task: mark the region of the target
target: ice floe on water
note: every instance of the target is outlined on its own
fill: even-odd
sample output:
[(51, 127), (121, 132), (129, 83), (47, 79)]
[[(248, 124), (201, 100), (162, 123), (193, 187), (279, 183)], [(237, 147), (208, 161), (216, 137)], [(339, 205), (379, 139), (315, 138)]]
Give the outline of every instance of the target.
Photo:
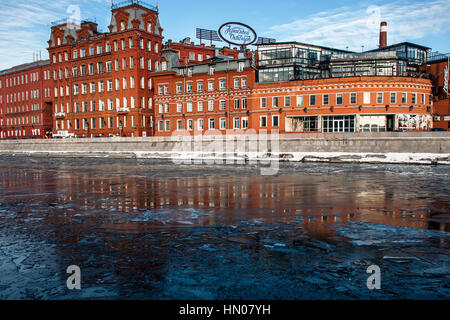
[(432, 238), (448, 238), (450, 234), (442, 231), (427, 230), (379, 224), (363, 222), (355, 222), (333, 228), (338, 235), (351, 239), (351, 243), (358, 246), (387, 246), (410, 245), (416, 244)]
[(189, 225), (194, 225), (203, 216), (209, 216), (209, 213), (202, 213), (199, 211), (192, 209), (180, 209), (178, 210), (163, 210), (165, 211), (157, 210), (149, 210), (142, 212), (137, 213), (136, 216), (129, 219), (130, 222), (157, 223), (165, 225), (166, 224)]

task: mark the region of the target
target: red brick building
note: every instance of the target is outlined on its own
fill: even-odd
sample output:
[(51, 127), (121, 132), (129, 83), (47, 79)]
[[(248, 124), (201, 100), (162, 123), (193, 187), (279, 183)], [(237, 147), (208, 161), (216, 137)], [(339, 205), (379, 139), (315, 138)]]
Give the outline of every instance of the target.
[[(449, 75), (449, 66), (450, 68), (449, 57), (450, 55), (438, 55), (429, 60), (429, 65), (430, 71), (433, 76), (433, 84), (434, 106), (434, 127), (444, 129), (450, 129), (450, 97), (448, 93), (449, 91), (448, 82), (446, 83), (444, 79), (447, 72), (447, 80)], [(447, 92), (443, 89), (445, 85), (447, 86)]]
[(171, 50), (175, 51), (178, 56), (180, 65), (186, 65), (198, 63), (202, 63), (211, 59), (217, 56), (222, 56), (229, 57), (234, 59), (238, 59), (239, 55), (237, 48), (231, 49), (227, 47), (218, 48), (214, 45), (210, 46), (206, 46), (205, 44), (196, 45), (189, 37), (179, 42), (173, 42), (170, 40), (164, 45), (163, 50), (171, 49)]
[[(377, 52), (357, 54), (335, 49), (298, 43), (278, 43), (259, 46), (256, 57), (251, 59), (216, 58), (202, 64), (197, 63), (185, 66), (172, 66), (167, 72), (154, 73), (156, 136), (166, 136), (178, 132), (186, 131), (193, 135), (195, 131), (220, 130), (223, 134), (227, 130), (269, 130), (276, 129), (282, 133), (299, 132), (375, 132), (398, 131), (426, 131), (432, 128), (433, 97), (431, 80), (424, 78), (419, 69), (426, 59), (422, 54), (427, 48), (411, 44), (403, 44), (387, 48), (388, 52)], [(406, 58), (397, 55), (402, 49), (416, 52), (414, 57)]]
[(220, 59), (216, 58), (208, 62), (178, 67), (171, 71), (153, 74), (155, 90), (155, 119), (156, 123), (155, 136), (167, 136), (177, 131), (187, 130), (188, 132), (199, 131), (203, 133), (209, 130), (219, 130), (223, 132), (230, 129), (249, 129), (249, 103), (252, 98), (252, 90), (255, 84), (255, 69), (251, 66), (250, 59)]
[(152, 136), (153, 119), (152, 84), (150, 73), (161, 68), (162, 29), (159, 22), (157, 7), (133, 1), (126, 1), (112, 7), (111, 23), (108, 27), (109, 32), (103, 33), (99, 32), (95, 23), (84, 20), (79, 26), (68, 21), (55, 24), (52, 28), (48, 48), (54, 84), (54, 130), (57, 136), (93, 137), (124, 136)]
[(52, 82), (50, 79), (50, 68), (49, 61), (38, 61), (36, 62), (17, 66), (0, 72), (0, 139), (46, 138), (51, 137), (53, 112), (52, 114), (52, 102), (50, 96), (52, 88)]

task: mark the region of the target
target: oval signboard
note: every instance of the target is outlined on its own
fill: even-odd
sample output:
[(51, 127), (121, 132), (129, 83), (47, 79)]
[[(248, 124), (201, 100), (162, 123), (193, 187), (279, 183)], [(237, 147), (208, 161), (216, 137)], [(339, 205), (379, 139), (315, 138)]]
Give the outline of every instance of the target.
[(255, 31), (249, 26), (238, 22), (229, 22), (224, 24), (220, 27), (218, 32), (221, 38), (226, 42), (233, 45), (243, 46), (247, 46), (252, 44), (257, 41), (257, 35)]

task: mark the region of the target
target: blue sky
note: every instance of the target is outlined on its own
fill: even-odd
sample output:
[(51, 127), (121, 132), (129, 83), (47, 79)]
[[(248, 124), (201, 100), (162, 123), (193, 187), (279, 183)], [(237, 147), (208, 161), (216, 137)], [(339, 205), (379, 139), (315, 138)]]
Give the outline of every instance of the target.
[[(170, 39), (178, 41), (188, 36), (195, 40), (195, 28), (218, 29), (223, 22), (238, 21), (251, 25), (260, 36), (275, 38), (280, 41), (296, 41), (358, 51), (377, 48), (380, 21), (385, 20), (389, 23), (388, 44), (409, 41), (430, 47), (435, 51), (450, 53), (450, 0), (399, 0), (385, 1), (323, 0), (319, 1), (279, 0), (232, 0), (222, 1), (200, 0), (191, 1), (183, 0), (159, 0), (160, 18), (166, 40)], [(48, 58), (46, 48), (50, 32), (50, 22), (79, 13), (82, 19), (95, 17), (100, 29), (106, 30), (110, 20), (110, 0), (17, 0), (11, 2), (5, 1), (0, 2), (0, 70), (24, 63), (31, 62), (33, 58), (33, 51), (42, 51), (42, 58)], [(155, 0), (146, 0), (150, 3), (156, 4)]]

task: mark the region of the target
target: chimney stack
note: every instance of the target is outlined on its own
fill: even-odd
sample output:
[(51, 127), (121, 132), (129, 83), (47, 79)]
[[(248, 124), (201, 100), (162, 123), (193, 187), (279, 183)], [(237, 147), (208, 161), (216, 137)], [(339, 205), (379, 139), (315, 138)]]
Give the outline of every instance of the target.
[(383, 48), (387, 47), (387, 29), (388, 27), (387, 22), (381, 22), (380, 31), (380, 42), (379, 47), (380, 49)]

